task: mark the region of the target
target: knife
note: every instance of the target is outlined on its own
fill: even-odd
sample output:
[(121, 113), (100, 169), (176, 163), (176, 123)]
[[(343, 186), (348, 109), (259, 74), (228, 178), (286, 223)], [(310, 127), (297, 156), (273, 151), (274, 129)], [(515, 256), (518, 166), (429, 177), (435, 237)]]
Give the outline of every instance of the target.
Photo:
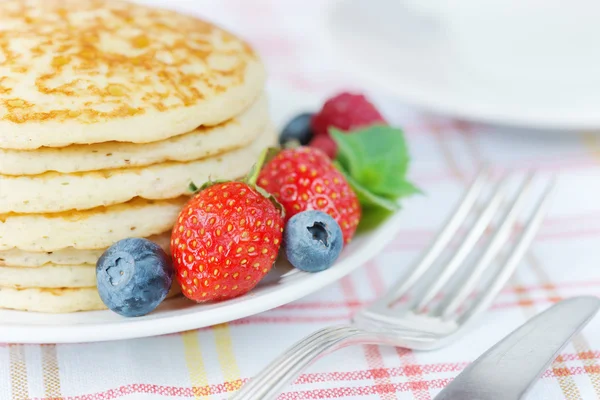
[(593, 318), (600, 308), (600, 299), (594, 297), (582, 296), (561, 301), (533, 318), (495, 345), (471, 364), (438, 395), (434, 400), (514, 400), (523, 399), (532, 386), (570, 340), (576, 334)]

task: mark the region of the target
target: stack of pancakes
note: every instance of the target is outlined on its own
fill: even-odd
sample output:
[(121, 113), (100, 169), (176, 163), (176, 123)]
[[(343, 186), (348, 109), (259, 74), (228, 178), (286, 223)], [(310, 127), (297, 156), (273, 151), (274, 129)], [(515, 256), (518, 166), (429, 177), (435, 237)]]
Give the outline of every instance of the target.
[(275, 143), (275, 133), (269, 124), (268, 105), (264, 93), (265, 71), (258, 57), (248, 45), (235, 36), (197, 18), (117, 0), (10, 0), (0, 2), (0, 308), (50, 312), (69, 312), (104, 308), (95, 288), (95, 263), (104, 250), (115, 242), (128, 237), (148, 237), (168, 250), (170, 230), (190, 194), (189, 183), (201, 184), (210, 179), (235, 179), (245, 175), (263, 149)]

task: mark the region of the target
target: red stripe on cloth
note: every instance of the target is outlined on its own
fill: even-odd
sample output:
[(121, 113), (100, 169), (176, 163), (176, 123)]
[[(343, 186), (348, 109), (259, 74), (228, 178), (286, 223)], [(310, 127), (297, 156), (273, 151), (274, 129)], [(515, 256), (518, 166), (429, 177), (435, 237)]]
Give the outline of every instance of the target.
[[(324, 301), (322, 302), (298, 302), (292, 303), (278, 307), (276, 310), (306, 310), (329, 309), (334, 309), (345, 308), (350, 305), (346, 302)], [(576, 289), (591, 288), (600, 286), (600, 280), (592, 280), (580, 282), (567, 282), (554, 284), (553, 286), (561, 290), (570, 289)], [(546, 285), (521, 285), (504, 288), (501, 293), (508, 294), (542, 291), (547, 290)], [(351, 307), (353, 309), (362, 307), (373, 301), (373, 299), (364, 299), (366, 300), (352, 302)], [(520, 306), (521, 302), (515, 302), (511, 303), (496, 303), (496, 306), (500, 305), (500, 308), (516, 304)], [(342, 318), (350, 318), (353, 313), (349, 313), (342, 316), (334, 316), (335, 321)], [(309, 317), (310, 322), (318, 322), (312, 320), (313, 317)], [(332, 318), (330, 316), (321, 318)], [(292, 317), (281, 317), (284, 318), (294, 318)], [(246, 319), (251, 319), (251, 316)]]
[(390, 400), (397, 399), (394, 389), (389, 390), (392, 385), (388, 371), (385, 367), (381, 353), (378, 346), (374, 345), (363, 346), (365, 358), (369, 367), (371, 368), (373, 379), (375, 383), (376, 392), (382, 400)]
[[(72, 396), (63, 396), (62, 400), (109, 400), (134, 394), (155, 394), (170, 397), (190, 398), (200, 395), (213, 395), (231, 392), (236, 385), (235, 381), (220, 384), (194, 388), (156, 385), (152, 384), (129, 384), (102, 392)], [(397, 392), (408, 392), (413, 390), (414, 384), (431, 389), (440, 389), (448, 383), (451, 379), (435, 379), (409, 383), (402, 383), (376, 388), (377, 385), (352, 388), (338, 388), (308, 391), (300, 391), (284, 393), (279, 399), (301, 399), (335, 398), (335, 393), (350, 393), (344, 395), (369, 395), (378, 394), (377, 390), (383, 391), (392, 389)], [(320, 373), (304, 374), (297, 379), (296, 384), (304, 384), (320, 382), (368, 380), (373, 379), (374, 374), (379, 374), (380, 370), (360, 370), (348, 372)], [(420, 366), (423, 374), (433, 374), (447, 372), (459, 372), (467, 366), (468, 362), (454, 363), (426, 364)], [(574, 376), (600, 372), (593, 368), (576, 366), (545, 371), (541, 378), (553, 379), (560, 374)], [(583, 357), (600, 359), (600, 350), (582, 353), (567, 353), (561, 355), (564, 361), (577, 361)], [(394, 377), (406, 376), (406, 367), (386, 368), (388, 375)], [(36, 397), (30, 400), (51, 400), (53, 399)], [(323, 397), (310, 397), (322, 393)], [(249, 379), (243, 379), (244, 384)], [(306, 394), (308, 397), (298, 397)]]
[(538, 235), (537, 240), (540, 241), (545, 241), (567, 239), (572, 239), (586, 237), (595, 237), (600, 236), (600, 228), (596, 229), (582, 229), (563, 232), (542, 232)]
[[(397, 383), (395, 384), (368, 386), (331, 388), (327, 389), (318, 389), (306, 391), (292, 392), (284, 393), (278, 397), (278, 400), (299, 400), (318, 399), (341, 398), (364, 396), (371, 396), (380, 393), (390, 393), (407, 392), (412, 391), (413, 383)], [(423, 384), (428, 389), (440, 389), (446, 386), (450, 381), (450, 379), (438, 379), (425, 382)]]
[[(320, 302), (297, 302), (284, 305), (277, 308), (277, 310), (301, 310), (324, 309), (333, 309), (349, 307), (353, 309), (361, 307), (371, 302), (374, 299), (367, 299), (363, 301), (349, 302), (324, 301)], [(557, 283), (552, 286), (562, 290), (569, 289), (575, 289), (595, 287), (600, 286), (600, 280), (587, 280), (589, 281), (575, 282), (569, 282)], [(547, 290), (546, 285), (520, 285), (518, 286), (508, 287), (501, 291), (502, 294), (509, 294), (525, 292), (531, 292)]]
[[(374, 368), (378, 371), (383, 371), (383, 373), (374, 374), (373, 379), (375, 383), (376, 392), (382, 400), (393, 400), (395, 396), (391, 397), (394, 391), (390, 389), (391, 382), (385, 368), (378, 346), (368, 346), (363, 346), (364, 354), (367, 364), (370, 368)], [(339, 282), (347, 304), (353, 304), (359, 301), (351, 276), (347, 276)]]
[[(309, 384), (332, 381), (350, 381), (371, 380), (381, 374), (381, 369), (370, 369), (368, 370), (361, 370), (345, 372), (311, 373), (303, 374), (296, 380), (295, 384)], [(424, 375), (462, 371), (469, 363), (467, 362), (455, 363), (425, 364), (419, 366), (421, 375)], [(386, 374), (391, 377), (405, 377), (414, 374), (414, 369), (417, 365), (408, 364), (404, 366), (389, 368), (386, 369)]]
[[(262, 316), (262, 315), (250, 317), (230, 322), (230, 324), (237, 325), (243, 325), (255, 323), (269, 324), (286, 323), (313, 323), (332, 322), (349, 321), (353, 313), (343, 313), (345, 314), (332, 315), (317, 317), (287, 316)], [(543, 298), (541, 299), (530, 299), (521, 301), (509, 302), (496, 302), (490, 309), (503, 309), (521, 307), (528, 307), (537, 304), (555, 303), (558, 299), (551, 299)], [(586, 293), (589, 295), (594, 295), (600, 298), (600, 293)]]
[(339, 308), (348, 307), (352, 309), (363, 306), (367, 302), (358, 300), (354, 302), (350, 302), (344, 301), (345, 302), (334, 301), (304, 302), (300, 302), (290, 303), (279, 307), (276, 309), (287, 310), (300, 310), (323, 309), (335, 309)]
[[(415, 231), (417, 232), (400, 232), (398, 235), (385, 249), (389, 251), (398, 250), (411, 250), (409, 251), (422, 250), (427, 245), (434, 236), (434, 232), (432, 230), (429, 235), (424, 235), (422, 231), (421, 232)], [(534, 241), (538, 242), (569, 239), (573, 239), (589, 237), (596, 237), (600, 236), (600, 228), (578, 229), (574, 228), (560, 232), (547, 232), (541, 231), (536, 237)]]
[[(377, 386), (381, 388), (391, 384), (390, 376), (385, 367), (384, 361), (378, 346), (372, 345), (364, 347), (365, 357), (370, 368), (374, 368), (373, 371), (377, 371), (373, 378)], [(371, 259), (366, 266), (366, 273), (371, 286), (376, 297), (379, 297), (385, 291), (385, 287), (381, 281), (379, 276), (379, 272), (375, 263)], [(381, 399), (388, 400), (397, 399), (394, 393), (382, 392), (378, 392)]]
[(337, 321), (349, 321), (352, 315), (353, 314), (348, 313), (332, 316), (311, 317), (293, 316), (276, 316), (272, 317), (259, 315), (245, 318), (229, 322), (230, 324), (237, 325), (244, 325), (256, 323), (268, 324), (277, 323), (317, 323)]
[[(591, 159), (582, 161), (575, 157), (572, 161), (566, 160), (562, 162), (554, 163), (548, 161), (546, 164), (542, 159), (538, 162), (534, 161), (521, 162), (517, 160), (513, 160), (507, 161), (507, 166), (503, 168), (500, 166), (496, 171), (501, 171), (526, 172), (535, 167), (538, 170), (544, 172), (559, 172), (588, 169), (591, 167), (597, 167), (597, 162)], [(440, 171), (424, 173), (418, 171), (413, 174), (414, 180), (422, 184), (430, 184), (440, 182), (456, 180), (456, 176), (447, 171)]]
[(496, 171), (526, 171), (535, 168), (541, 171), (562, 171), (570, 169), (582, 169), (592, 167), (597, 167), (597, 162), (593, 159), (586, 155), (573, 154), (568, 157), (563, 158), (559, 160), (555, 158), (554, 159), (538, 158), (540, 159), (511, 160), (507, 161), (506, 169), (501, 166)]
[[(407, 392), (414, 391), (414, 386), (419, 387), (427, 390), (444, 388), (452, 379), (446, 379), (422, 380), (421, 381), (401, 383), (376, 387), (370, 386), (348, 387), (339, 388), (321, 389), (307, 391), (291, 392), (285, 393), (279, 396), (277, 400), (297, 400), (335, 398), (341, 398), (353, 396), (367, 396), (377, 394), (383, 391)], [(542, 377), (548, 379), (553, 379), (561, 374), (570, 376), (581, 375), (592, 373), (598, 373), (595, 368), (585, 367), (570, 367), (546, 371)]]
[(415, 355), (412, 350), (401, 348), (396, 348), (397, 353), (405, 367), (404, 369), (404, 373), (407, 377), (409, 381), (413, 386), (412, 390), (414, 397), (418, 400), (431, 400), (431, 395), (429, 392), (427, 385), (422, 385), (424, 372), (422, 366), (417, 364)]
[[(303, 374), (296, 380), (295, 384), (310, 384), (323, 382), (340, 381), (350, 381), (371, 380), (382, 373), (381, 369), (369, 369), (344, 372), (312, 373)], [(414, 374), (414, 371), (418, 366), (420, 374), (424, 376), (434, 374), (460, 372), (470, 363), (464, 361), (453, 363), (421, 364), (408, 364), (404, 366), (384, 369), (387, 376), (394, 377), (407, 377)], [(580, 353), (569, 353), (561, 354), (563, 362), (575, 362), (584, 359), (600, 359), (600, 351), (588, 351)], [(572, 375), (579, 375), (587, 373), (596, 373), (594, 369), (585, 370), (585, 367), (571, 367), (559, 373), (568, 373)], [(555, 376), (557, 372), (549, 368), (545, 373), (545, 377), (550, 378)]]
[[(413, 367), (405, 368), (405, 372), (410, 382), (420, 381), (422, 378), (421, 368), (417, 364), (414, 353), (408, 349), (397, 348), (396, 351), (403, 365), (410, 365)], [(373, 260), (366, 265), (368, 277), (371, 285), (377, 297), (383, 295), (386, 289), (379, 269), (377, 265)], [(412, 388), (414, 397), (418, 400), (430, 400), (431, 396), (427, 389), (418, 385), (416, 385)]]
[(594, 210), (582, 214), (572, 215), (562, 215), (547, 217), (544, 221), (542, 225), (543, 227), (556, 226), (563, 226), (570, 223), (580, 223), (584, 222), (588, 223), (592, 220), (600, 220), (600, 210)]

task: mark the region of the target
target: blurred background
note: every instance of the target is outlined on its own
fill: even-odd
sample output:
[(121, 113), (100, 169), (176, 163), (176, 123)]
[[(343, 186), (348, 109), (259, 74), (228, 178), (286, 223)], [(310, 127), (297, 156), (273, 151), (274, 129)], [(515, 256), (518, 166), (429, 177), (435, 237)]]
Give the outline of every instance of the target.
[[(324, 0), (320, 1), (274, 0), (175, 0), (168, 3), (170, 7), (202, 14), (243, 35), (258, 48), (267, 62), (273, 79), (282, 79), (300, 88), (324, 91), (353, 85), (360, 89), (380, 90), (425, 110), (448, 114), (470, 120), (537, 129), (558, 130), (592, 129), (600, 127), (600, 117), (595, 109), (600, 102), (600, 49), (596, 44), (600, 31), (597, 21), (600, 16), (600, 4), (587, 0), (516, 1), (428, 0)], [(165, 6), (165, 1), (151, 0), (143, 2)]]
[[(343, 90), (364, 92), (376, 102), (390, 122), (406, 130), (413, 156), (413, 179), (435, 194), (438, 183), (447, 180), (466, 180), (484, 161), (500, 169), (523, 171), (536, 167), (551, 174), (560, 171), (561, 189), (556, 197), (557, 207), (585, 213), (596, 210), (600, 195), (588, 190), (590, 184), (599, 186), (600, 137), (595, 133), (600, 125), (600, 76), (600, 47), (593, 44), (599, 36), (600, 3), (589, 1), (530, 0), (524, 1), (358, 0), (177, 0), (146, 0), (142, 2), (202, 15), (243, 36), (256, 47), (265, 60), (272, 85), (307, 94), (307, 108), (320, 104), (326, 97)], [(587, 194), (573, 199), (573, 191)]]

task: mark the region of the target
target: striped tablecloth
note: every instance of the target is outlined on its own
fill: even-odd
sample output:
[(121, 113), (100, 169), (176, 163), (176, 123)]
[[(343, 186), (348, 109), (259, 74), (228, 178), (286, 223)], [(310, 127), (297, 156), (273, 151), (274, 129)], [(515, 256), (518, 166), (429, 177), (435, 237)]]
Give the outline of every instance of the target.
[[(402, 230), (385, 251), (351, 276), (311, 296), (263, 314), (211, 328), (160, 337), (107, 343), (62, 345), (0, 345), (0, 399), (163, 399), (200, 398), (223, 399), (295, 341), (322, 327), (347, 321), (354, 310), (380, 295), (388, 283), (400, 274), (427, 244), (479, 165), (487, 161), (500, 168), (523, 170), (536, 166), (549, 173), (560, 173), (559, 185), (551, 210), (533, 246), (514, 277), (479, 325), (459, 342), (436, 352), (420, 352), (377, 346), (351, 347), (322, 359), (287, 389), (280, 399), (430, 399), (478, 355), (529, 318), (560, 299), (583, 294), (600, 295), (600, 137), (587, 132), (559, 135), (469, 124), (450, 119), (423, 114), (392, 99), (371, 93), (391, 121), (405, 128), (414, 160), (411, 176), (429, 195), (406, 204)], [(269, 66), (271, 77), (303, 91), (321, 96), (361, 85), (343, 73), (321, 44), (317, 30), (313, 31), (316, 19), (321, 18), (327, 0), (168, 0), (150, 2), (195, 10), (246, 36), (261, 52)], [(544, 375), (531, 395), (531, 399), (600, 399), (600, 316), (579, 334)]]

